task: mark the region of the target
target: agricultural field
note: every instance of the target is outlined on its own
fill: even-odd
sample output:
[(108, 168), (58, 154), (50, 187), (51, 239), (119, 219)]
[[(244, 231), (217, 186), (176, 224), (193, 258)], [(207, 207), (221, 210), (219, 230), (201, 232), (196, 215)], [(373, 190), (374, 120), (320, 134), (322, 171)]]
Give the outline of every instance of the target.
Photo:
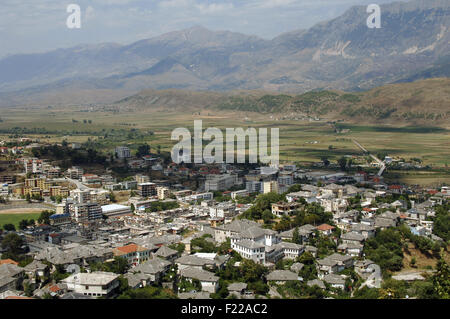
[(176, 142), (170, 139), (172, 130), (179, 127), (187, 127), (192, 133), (194, 120), (203, 120), (203, 128), (216, 127), (221, 129), (241, 127), (245, 129), (249, 127), (260, 128), (279, 128), (280, 136), (280, 160), (301, 163), (318, 162), (322, 157), (334, 162), (344, 155), (363, 155), (351, 140), (356, 139), (373, 154), (383, 153), (392, 157), (405, 159), (418, 158), (422, 163), (440, 171), (438, 175), (428, 171), (424, 172), (402, 173), (401, 180), (409, 183), (434, 182), (438, 176), (440, 182), (449, 182), (450, 174), (448, 169), (450, 150), (450, 130), (440, 127), (384, 125), (360, 125), (341, 122), (335, 125), (323, 120), (280, 120), (276, 115), (236, 111), (203, 109), (197, 113), (192, 111), (143, 109), (130, 112), (122, 110), (109, 110), (105, 108), (92, 109), (84, 106), (75, 107), (33, 109), (29, 108), (14, 108), (1, 110), (3, 121), (0, 125), (0, 138), (7, 139), (13, 135), (4, 132), (16, 128), (26, 128), (27, 131), (15, 135), (38, 138), (43, 142), (79, 142), (94, 141), (99, 149), (110, 154), (117, 145), (128, 145), (132, 150), (136, 150), (139, 144), (148, 143), (154, 151), (159, 145), (160, 151), (169, 151)]

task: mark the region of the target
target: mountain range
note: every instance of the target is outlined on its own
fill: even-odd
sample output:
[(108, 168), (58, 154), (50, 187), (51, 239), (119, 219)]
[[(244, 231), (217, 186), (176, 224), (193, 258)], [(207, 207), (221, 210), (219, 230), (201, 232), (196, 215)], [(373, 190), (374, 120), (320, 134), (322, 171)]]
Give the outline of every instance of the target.
[(0, 106), (7, 106), (25, 104), (109, 103), (146, 89), (181, 89), (195, 91), (263, 90), (275, 92), (303, 93), (307, 91), (321, 89), (355, 91), (365, 90), (389, 83), (406, 82), (435, 77), (448, 77), (450, 73), (450, 2), (446, 0), (415, 0), (408, 2), (397, 2), (381, 6), (381, 29), (369, 29), (366, 24), (368, 14), (364, 6), (354, 6), (337, 18), (320, 23), (306, 30), (298, 30), (283, 34), (270, 40), (227, 31), (214, 31), (198, 26), (125, 45), (112, 44), (84, 45), (66, 49), (59, 49), (46, 53), (13, 55), (0, 60)]

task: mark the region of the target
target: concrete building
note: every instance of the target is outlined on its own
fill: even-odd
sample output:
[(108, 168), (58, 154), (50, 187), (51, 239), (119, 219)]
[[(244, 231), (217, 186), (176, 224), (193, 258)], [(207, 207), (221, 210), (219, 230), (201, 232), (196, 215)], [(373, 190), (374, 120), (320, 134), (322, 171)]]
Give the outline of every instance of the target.
[(156, 184), (154, 183), (149, 182), (145, 183), (139, 183), (137, 189), (139, 196), (143, 197), (147, 197), (156, 196), (157, 194)]
[(117, 148), (116, 146), (115, 152), (116, 156), (120, 159), (130, 158), (131, 157), (131, 153), (129, 148), (124, 146), (118, 146)]
[(132, 213), (131, 211), (131, 207), (117, 204), (109, 204), (111, 205), (107, 205), (101, 206), (103, 216), (110, 217), (115, 216), (119, 216), (128, 215)]
[(119, 275), (113, 273), (107, 272), (94, 272), (90, 273), (80, 273), (74, 274), (61, 281), (66, 284), (69, 291), (73, 291), (87, 296), (94, 296), (98, 297), (111, 295), (115, 289), (119, 287), (119, 281), (118, 279)]
[(237, 175), (225, 174), (223, 175), (215, 175), (209, 176), (207, 180), (205, 182), (205, 190), (208, 191), (217, 191), (226, 190), (230, 188), (236, 184), (237, 180)]
[(144, 262), (149, 259), (150, 255), (150, 249), (134, 244), (128, 244), (128, 245), (120, 247), (118, 247), (113, 250), (114, 256), (121, 257), (127, 259), (128, 263), (133, 266), (136, 266)]
[(277, 193), (279, 192), (278, 182), (276, 181), (268, 181), (263, 183), (263, 192), (264, 194), (272, 192)]
[(85, 203), (83, 204), (77, 204), (72, 206), (72, 210), (71, 214), (75, 221), (78, 222), (88, 222), (97, 220), (102, 219), (102, 210), (99, 204), (97, 203)]

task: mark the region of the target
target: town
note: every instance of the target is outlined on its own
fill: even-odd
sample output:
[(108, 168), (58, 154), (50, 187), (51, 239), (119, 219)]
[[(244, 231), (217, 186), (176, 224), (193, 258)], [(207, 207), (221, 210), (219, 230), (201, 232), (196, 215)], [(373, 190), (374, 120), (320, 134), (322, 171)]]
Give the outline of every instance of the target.
[(268, 166), (251, 163), (225, 164), (173, 163), (168, 155), (144, 143), (134, 152), (128, 146), (118, 145), (109, 158), (80, 143), (48, 143), (22, 138), (2, 142), (0, 164), (0, 216), (14, 216), (14, 221), (0, 223), (0, 299), (39, 298), (43, 299), (140, 298), (219, 299), (230, 298), (250, 299), (261, 298), (441, 298), (434, 284), (443, 272), (448, 275), (449, 211), (450, 187), (443, 185), (438, 188), (415, 187), (385, 182), (381, 173), (393, 162), (388, 155), (375, 171), (369, 167), (354, 171), (345, 170), (345, 165), (328, 163), (312, 169), (299, 167), (294, 162)]

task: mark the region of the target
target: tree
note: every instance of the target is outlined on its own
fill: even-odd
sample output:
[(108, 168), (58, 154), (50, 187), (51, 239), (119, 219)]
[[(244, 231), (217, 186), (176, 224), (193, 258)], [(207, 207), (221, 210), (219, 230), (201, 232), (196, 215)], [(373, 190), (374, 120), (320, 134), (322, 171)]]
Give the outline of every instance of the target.
[(347, 159), (344, 157), (342, 157), (338, 159), (338, 165), (340, 166), (341, 170), (346, 170), (347, 164)]
[(16, 230), (15, 225), (11, 224), (4, 224), (3, 227), (4, 230), (7, 231), (14, 231)]
[(23, 221), (22, 219), (19, 223), (19, 229), (23, 230), (27, 228), (28, 227), (28, 223), (29, 223), (25, 218)]
[(137, 151), (136, 156), (139, 157), (147, 155), (151, 154), (150, 153), (150, 146), (148, 144), (144, 144), (139, 146), (138, 147)]
[(294, 231), (293, 232), (293, 242), (297, 244), (301, 244), (301, 236), (300, 238), (298, 227), (295, 227)]
[(446, 261), (441, 257), (437, 264), (437, 272), (433, 275), (432, 279), (434, 290), (439, 297), (443, 299), (450, 299), (450, 270), (449, 266)]
[(54, 214), (54, 212), (50, 211), (42, 211), (38, 219), (38, 223), (43, 224), (50, 224), (50, 216)]
[(2, 258), (5, 258), (5, 255), (13, 257), (15, 257), (11, 259), (18, 259), (17, 256), (21, 254), (23, 252), (21, 247), (25, 244), (24, 243), (23, 239), (18, 235), (14, 233), (8, 233), (3, 239), (1, 245), (4, 250), (5, 250), (5, 253)]
[(115, 195), (113, 191), (110, 191), (109, 196), (110, 201), (114, 203), (117, 202)]
[(323, 157), (321, 157), (321, 161), (322, 161), (325, 167), (328, 167), (330, 163), (331, 162), (327, 159), (329, 158)]
[(414, 257), (413, 256), (410, 262), (411, 267), (415, 268), (416, 266), (416, 258)]

